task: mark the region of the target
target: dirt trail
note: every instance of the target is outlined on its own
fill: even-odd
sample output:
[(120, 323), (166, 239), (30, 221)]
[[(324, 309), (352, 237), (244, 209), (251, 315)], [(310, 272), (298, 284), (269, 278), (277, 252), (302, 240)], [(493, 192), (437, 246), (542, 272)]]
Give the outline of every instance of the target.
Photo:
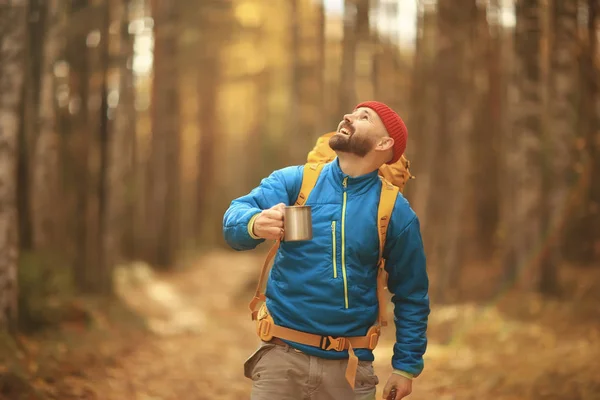
[[(248, 399), (251, 383), (243, 377), (242, 364), (258, 343), (246, 307), (253, 288), (246, 283), (258, 272), (263, 256), (255, 253), (212, 253), (180, 273), (160, 276), (139, 265), (118, 276), (118, 293), (130, 306), (145, 317), (152, 332), (125, 338), (105, 338), (113, 347), (99, 350), (93, 362), (82, 361), (81, 372), (71, 376), (66, 384), (72, 386), (72, 398), (63, 394), (60, 400), (80, 398), (109, 400)], [(433, 308), (430, 323), (426, 368), (422, 376), (414, 381), (413, 400), (524, 399), (600, 400), (600, 308), (597, 303), (540, 301), (538, 297), (506, 296), (492, 306), (460, 305)], [(391, 370), (389, 364), (394, 333), (393, 327), (387, 327), (376, 351), (375, 367), (380, 379), (378, 397)]]

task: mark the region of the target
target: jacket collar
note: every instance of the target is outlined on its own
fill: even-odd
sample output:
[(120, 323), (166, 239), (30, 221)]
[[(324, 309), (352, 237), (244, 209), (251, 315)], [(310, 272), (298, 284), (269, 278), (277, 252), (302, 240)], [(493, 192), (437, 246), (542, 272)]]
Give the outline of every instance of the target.
[(328, 175), (334, 187), (340, 191), (344, 190), (344, 181), (346, 182), (345, 191), (358, 194), (366, 191), (379, 181), (377, 169), (371, 172), (357, 177), (351, 177), (343, 172), (340, 167), (338, 158), (336, 157), (328, 166), (329, 171)]

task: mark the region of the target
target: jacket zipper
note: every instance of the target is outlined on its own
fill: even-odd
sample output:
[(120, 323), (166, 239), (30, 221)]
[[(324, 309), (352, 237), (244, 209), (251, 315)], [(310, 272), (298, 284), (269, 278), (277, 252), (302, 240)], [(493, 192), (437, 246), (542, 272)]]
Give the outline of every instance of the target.
[(336, 221), (332, 221), (331, 225), (332, 237), (332, 253), (333, 277), (337, 279), (337, 265), (336, 261), (337, 257), (336, 238)]
[(345, 307), (348, 310), (348, 293), (347, 278), (345, 256), (345, 219), (347, 198), (347, 194), (346, 190), (347, 186), (347, 177), (345, 177), (343, 181), (343, 189), (344, 187), (343, 196), (342, 217), (341, 236), (342, 244), (341, 242), (342, 272), (344, 285)]

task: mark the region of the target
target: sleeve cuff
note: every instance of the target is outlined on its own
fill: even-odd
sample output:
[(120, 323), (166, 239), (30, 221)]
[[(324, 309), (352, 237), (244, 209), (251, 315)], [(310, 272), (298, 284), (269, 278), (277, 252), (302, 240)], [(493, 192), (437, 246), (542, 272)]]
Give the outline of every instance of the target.
[(414, 377), (414, 375), (404, 371), (396, 369), (395, 370), (394, 368), (393, 373), (404, 377), (412, 380)]
[(248, 228), (248, 232), (251, 238), (256, 239), (261, 239), (260, 237), (256, 236), (253, 232), (254, 223), (256, 219), (260, 214), (261, 213), (258, 213), (253, 216), (252, 217), (249, 222), (247, 228)]

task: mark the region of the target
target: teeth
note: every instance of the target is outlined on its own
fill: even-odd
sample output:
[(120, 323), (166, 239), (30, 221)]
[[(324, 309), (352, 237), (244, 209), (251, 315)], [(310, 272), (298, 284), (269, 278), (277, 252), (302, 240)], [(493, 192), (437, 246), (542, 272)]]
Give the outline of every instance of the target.
[(349, 131), (345, 128), (343, 128), (339, 131), (344, 134), (349, 135)]

